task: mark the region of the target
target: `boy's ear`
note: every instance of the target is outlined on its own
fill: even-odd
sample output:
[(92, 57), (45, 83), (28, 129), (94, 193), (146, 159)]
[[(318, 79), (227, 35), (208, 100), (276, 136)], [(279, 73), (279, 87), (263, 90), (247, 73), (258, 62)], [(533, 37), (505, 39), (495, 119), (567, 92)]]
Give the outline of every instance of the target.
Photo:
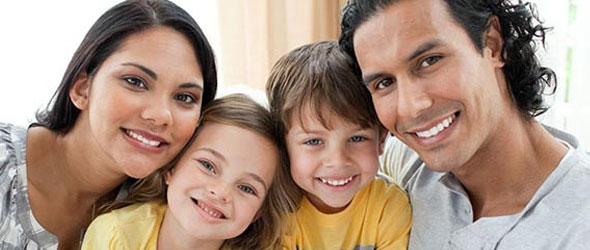
[(83, 110), (87, 109), (89, 101), (90, 80), (86, 74), (80, 74), (69, 91), (69, 96), (72, 102), (78, 109)]
[(501, 28), (498, 17), (493, 14), (488, 21), (486, 32), (484, 34), (484, 46), (483, 50), (484, 55), (488, 52), (491, 59), (492, 58), (495, 63), (496, 61), (501, 68), (504, 64), (502, 57), (502, 50), (504, 41), (503, 40)]

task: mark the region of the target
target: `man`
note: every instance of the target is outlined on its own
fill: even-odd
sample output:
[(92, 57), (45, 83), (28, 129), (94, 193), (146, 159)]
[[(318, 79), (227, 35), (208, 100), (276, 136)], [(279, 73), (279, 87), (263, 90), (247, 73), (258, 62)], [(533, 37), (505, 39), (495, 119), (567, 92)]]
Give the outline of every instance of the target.
[(562, 132), (543, 126), (533, 118), (548, 109), (542, 104), (545, 86), (554, 91), (554, 72), (540, 65), (535, 56), (536, 41), (544, 39), (546, 29), (539, 24), (534, 8), (528, 3), (493, 0), (357, 0), (349, 2), (343, 13), (341, 46), (358, 61), (359, 75), (370, 92), (380, 120), (396, 138), (418, 153), (420, 161), (399, 143), (389, 141), (383, 167), (404, 175), (395, 177), (409, 193), (414, 213), (409, 249), (590, 249), (590, 158), (577, 147), (576, 139)]

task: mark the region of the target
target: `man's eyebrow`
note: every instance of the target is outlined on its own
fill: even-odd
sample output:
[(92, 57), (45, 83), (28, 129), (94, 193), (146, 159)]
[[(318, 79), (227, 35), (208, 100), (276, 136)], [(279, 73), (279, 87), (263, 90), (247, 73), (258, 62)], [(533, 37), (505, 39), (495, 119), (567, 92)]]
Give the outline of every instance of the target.
[(157, 80), (158, 77), (156, 73), (152, 70), (142, 65), (135, 63), (130, 62), (128, 63), (124, 63), (121, 65), (128, 66), (133, 66), (143, 71), (147, 74), (152, 78), (155, 80)]
[(412, 53), (411, 54), (411, 55), (404, 61), (409, 62), (432, 49), (442, 45), (443, 43), (442, 41), (438, 39), (434, 39), (426, 42), (421, 45)]
[(387, 74), (383, 73), (379, 72), (380, 73), (376, 73), (363, 77), (363, 83), (365, 86), (366, 87), (374, 80), (383, 76)]
[[(404, 60), (407, 62), (409, 62), (432, 49), (442, 45), (444, 44), (444, 42), (438, 39), (434, 39), (426, 42), (421, 45), (415, 50), (410, 54), (411, 55)], [(363, 77), (363, 82), (365, 86), (366, 86), (371, 82), (376, 79), (389, 74), (381, 72), (379, 72)]]

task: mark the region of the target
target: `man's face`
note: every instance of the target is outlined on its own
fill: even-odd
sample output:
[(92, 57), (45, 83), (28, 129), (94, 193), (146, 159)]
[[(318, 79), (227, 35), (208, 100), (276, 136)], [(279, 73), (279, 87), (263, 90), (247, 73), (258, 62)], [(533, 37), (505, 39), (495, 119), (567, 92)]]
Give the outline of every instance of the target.
[(354, 36), (354, 49), (363, 74), (363, 79), (370, 91), (379, 117), (383, 124), (402, 141), (419, 153), (420, 157), (435, 171), (456, 171), (466, 164), (489, 145), (498, 129), (503, 113), (513, 109), (501, 69), (503, 63), (499, 57), (502, 41), (499, 31), (492, 25), (490, 31), (483, 33), (486, 42), (482, 53), (477, 50), (464, 29), (452, 19), (443, 2), (439, 0), (402, 0), (383, 9), (359, 27)]

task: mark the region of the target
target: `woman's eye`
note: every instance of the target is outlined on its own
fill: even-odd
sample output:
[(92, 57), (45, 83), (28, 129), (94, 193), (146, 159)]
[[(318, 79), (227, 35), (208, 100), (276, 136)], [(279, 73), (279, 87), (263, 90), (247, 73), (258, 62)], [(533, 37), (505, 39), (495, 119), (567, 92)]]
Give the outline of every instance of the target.
[(388, 87), (393, 84), (393, 79), (389, 78), (385, 78), (385, 79), (378, 80), (374, 85), (375, 90), (379, 90), (384, 89)]
[(311, 139), (306, 141), (305, 140), (304, 144), (313, 146), (321, 144), (321, 140), (319, 139)]
[(140, 79), (135, 77), (125, 77), (124, 79), (128, 84), (138, 88), (145, 89), (147, 89), (147, 87), (145, 83)]
[(254, 195), (257, 195), (256, 191), (251, 187), (246, 185), (239, 185), (239, 189), (246, 193)]
[(210, 172), (214, 174), (216, 173), (215, 168), (210, 162), (203, 160), (199, 160), (199, 161), (203, 167), (205, 169)]
[(192, 104), (197, 102), (197, 100), (194, 96), (187, 94), (180, 94), (175, 96), (175, 99), (185, 104)]
[(349, 141), (354, 142), (361, 142), (366, 140), (366, 138), (362, 136), (354, 136), (350, 138)]
[(437, 63), (441, 58), (441, 56), (430, 56), (432, 57), (428, 57), (423, 60), (420, 65), (420, 68), (426, 68), (431, 66)]

